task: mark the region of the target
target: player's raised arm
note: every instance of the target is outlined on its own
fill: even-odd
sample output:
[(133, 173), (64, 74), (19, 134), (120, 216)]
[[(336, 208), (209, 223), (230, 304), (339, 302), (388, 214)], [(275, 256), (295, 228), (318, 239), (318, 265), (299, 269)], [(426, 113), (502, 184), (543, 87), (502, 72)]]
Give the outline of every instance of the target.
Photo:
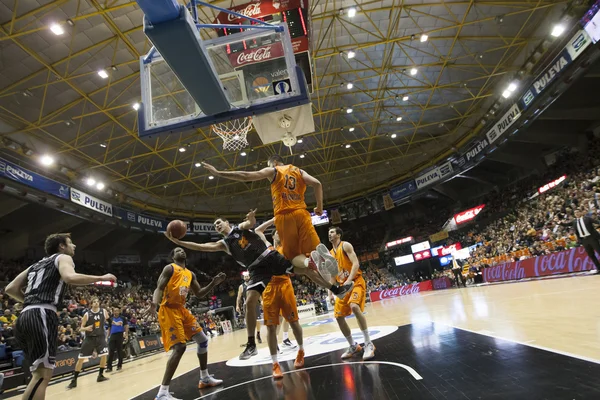
[(310, 186), (314, 188), (315, 195), (316, 201), (316, 206), (314, 210), (315, 214), (322, 215), (323, 211), (323, 191), (321, 182), (317, 179), (313, 177), (309, 174), (306, 171), (302, 170), (302, 176), (307, 186)]
[(212, 289), (220, 284), (225, 281), (227, 277), (225, 273), (222, 272), (212, 278), (211, 282), (207, 286), (201, 287), (197, 279), (195, 274), (192, 273), (192, 282), (190, 286), (191, 290), (197, 298), (202, 298), (209, 294)]
[(192, 250), (204, 252), (217, 252), (221, 251), (226, 252), (226, 248), (223, 242), (219, 241), (218, 242), (202, 243), (198, 243), (186, 241), (182, 241), (172, 236), (169, 232), (165, 232), (165, 236), (171, 241), (179, 246)]
[(263, 169), (259, 171), (222, 171), (218, 170), (214, 167), (208, 163), (202, 162), (202, 166), (208, 170), (213, 175), (221, 177), (232, 180), (248, 182), (251, 181), (256, 181), (264, 179), (272, 179), (275, 173), (275, 169), (268, 167)]
[(75, 268), (73, 260), (71, 256), (63, 253), (58, 260), (58, 267), (61, 278), (67, 284), (75, 286), (82, 286), (91, 284), (98, 281), (107, 281), (116, 282), (117, 278), (111, 274), (107, 274), (100, 276), (96, 276), (80, 274), (75, 272)]
[(271, 218), (271, 219), (265, 222), (256, 228), (255, 231), (256, 233), (260, 233), (264, 234), (264, 233), (270, 226), (274, 225), (275, 218)]
[(256, 219), (255, 214), (257, 210), (258, 209), (253, 209), (255, 210), (250, 210), (250, 212), (246, 215), (246, 219), (241, 223), (238, 226), (239, 229), (244, 230), (248, 230), (255, 226), (256, 224)]

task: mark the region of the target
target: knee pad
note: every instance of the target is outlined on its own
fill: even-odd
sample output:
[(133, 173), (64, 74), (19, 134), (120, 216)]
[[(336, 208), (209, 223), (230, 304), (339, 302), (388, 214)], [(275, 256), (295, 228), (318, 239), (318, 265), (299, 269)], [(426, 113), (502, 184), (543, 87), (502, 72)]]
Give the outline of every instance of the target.
[(205, 332), (200, 332), (195, 335), (191, 338), (197, 343), (197, 353), (200, 354), (206, 354), (208, 350), (208, 339), (204, 333)]

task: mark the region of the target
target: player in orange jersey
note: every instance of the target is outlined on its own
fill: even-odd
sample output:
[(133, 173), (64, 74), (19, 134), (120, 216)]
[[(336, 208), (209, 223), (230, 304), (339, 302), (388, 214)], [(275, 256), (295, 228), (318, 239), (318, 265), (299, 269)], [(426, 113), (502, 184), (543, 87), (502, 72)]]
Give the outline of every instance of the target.
[(190, 311), (184, 308), (189, 290), (198, 298), (203, 298), (216, 286), (225, 281), (226, 277), (225, 273), (220, 273), (206, 286), (202, 288), (193, 272), (186, 268), (186, 253), (181, 247), (177, 247), (170, 253), (174, 262), (166, 266), (159, 277), (157, 287), (154, 292), (151, 305), (143, 313), (147, 316), (156, 316), (156, 310), (160, 302), (158, 318), (162, 334), (162, 338), (165, 351), (173, 350), (167, 364), (163, 379), (156, 400), (178, 400), (171, 396), (169, 389), (170, 382), (181, 359), (186, 349), (186, 342), (191, 339), (197, 343), (197, 351), (200, 367), (200, 374), (199, 389), (221, 385), (223, 381), (214, 378), (208, 374), (207, 365), (207, 357), (208, 339)]
[[(281, 325), (283, 332), (282, 347), (292, 349), (296, 347), (289, 339), (289, 333), (290, 325), (288, 321), (280, 314), (280, 324), (277, 328), (277, 335), (279, 335), (279, 328)], [(283, 254), (283, 249), (280, 241), (278, 232), (274, 230), (273, 237), (273, 245), (277, 251), (281, 254)], [(269, 226), (274, 224), (274, 218), (264, 223), (265, 226), (268, 222)]]
[[(336, 258), (339, 268), (339, 272), (334, 279), (341, 283), (346, 284), (351, 281), (354, 281), (354, 286), (351, 292), (346, 294), (344, 298), (335, 298), (334, 314), (341, 331), (347, 340), (350, 346), (346, 352), (342, 354), (342, 359), (347, 359), (360, 352), (363, 348), (354, 341), (349, 327), (346, 321), (346, 317), (353, 313), (363, 334), (365, 346), (363, 356), (363, 360), (368, 360), (374, 357), (375, 347), (369, 337), (367, 322), (363, 314), (366, 298), (366, 283), (360, 270), (359, 262), (352, 245), (348, 242), (341, 240), (343, 233), (341, 229), (337, 227), (331, 227), (328, 232), (329, 239), (333, 247), (330, 254)], [(333, 298), (333, 294), (329, 295)]]
[[(316, 204), (314, 211), (316, 215), (323, 215), (323, 192), (321, 182), (301, 169), (290, 164), (285, 165), (282, 158), (278, 155), (273, 155), (267, 160), (268, 167), (258, 171), (220, 171), (207, 163), (203, 163), (204, 167), (214, 175), (233, 180), (242, 181), (255, 181), (266, 179), (271, 183), (271, 191), (273, 203), (276, 230), (279, 232), (284, 256), (296, 267), (318, 269), (322, 276), (327, 279), (338, 272), (335, 258), (328, 255), (326, 247), (321, 243), (314, 227), (305, 202), (305, 193), (308, 185), (315, 189)], [(323, 287), (326, 285), (318, 274), (308, 275), (311, 280)], [(320, 258), (315, 251), (319, 246), (323, 250)], [(322, 262), (316, 262), (321, 259), (325, 260)], [(310, 258), (306, 256), (310, 253)]]
[[(298, 314), (295, 295), (291, 280), (288, 274), (282, 275), (274, 275), (262, 293), (263, 301), (264, 323), (267, 327), (267, 339), (273, 363), (272, 371), (274, 379), (279, 379), (284, 378), (278, 360), (277, 332), (279, 323), (280, 315), (289, 323), (297, 340), (299, 349), (294, 364), (295, 369), (304, 367), (304, 359), (303, 336), (302, 329), (298, 321)], [(264, 235), (265, 230), (275, 222), (271, 219), (255, 229), (255, 232), (262, 237), (265, 242), (268, 242)]]

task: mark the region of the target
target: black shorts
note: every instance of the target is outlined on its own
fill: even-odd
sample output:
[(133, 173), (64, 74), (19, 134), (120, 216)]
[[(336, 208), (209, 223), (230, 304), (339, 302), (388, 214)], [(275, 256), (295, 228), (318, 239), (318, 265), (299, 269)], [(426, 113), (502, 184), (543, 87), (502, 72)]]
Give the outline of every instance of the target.
[(253, 266), (248, 269), (250, 276), (250, 281), (249, 279), (247, 290), (253, 290), (258, 291), (261, 295), (264, 290), (270, 281), (272, 276), (289, 274), (293, 273), (293, 264), (278, 252), (274, 250)]
[(46, 368), (54, 370), (56, 357), (58, 338), (58, 329), (59, 321), (56, 312), (50, 309), (36, 307), (27, 309), (20, 314), (16, 322), (15, 337), (24, 351), (26, 357), (30, 364), (30, 370), (33, 372), (41, 365)]
[(94, 350), (99, 357), (104, 356), (108, 354), (108, 348), (105, 336), (86, 336), (84, 340), (80, 350), (79, 359), (86, 359), (92, 357)]

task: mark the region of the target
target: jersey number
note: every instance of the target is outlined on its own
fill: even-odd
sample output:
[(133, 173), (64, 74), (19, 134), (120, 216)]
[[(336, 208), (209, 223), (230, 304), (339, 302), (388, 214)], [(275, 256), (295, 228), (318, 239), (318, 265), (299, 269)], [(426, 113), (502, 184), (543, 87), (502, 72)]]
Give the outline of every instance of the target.
[(296, 189), (296, 178), (292, 176), (286, 175), (285, 176), (285, 183), (284, 187), (287, 189), (292, 191)]
[(33, 271), (28, 274), (28, 284), (26, 289), (25, 294), (28, 294), (33, 288), (33, 290), (37, 289), (40, 285), (43, 279), (44, 274), (44, 270), (40, 270), (36, 271)]

